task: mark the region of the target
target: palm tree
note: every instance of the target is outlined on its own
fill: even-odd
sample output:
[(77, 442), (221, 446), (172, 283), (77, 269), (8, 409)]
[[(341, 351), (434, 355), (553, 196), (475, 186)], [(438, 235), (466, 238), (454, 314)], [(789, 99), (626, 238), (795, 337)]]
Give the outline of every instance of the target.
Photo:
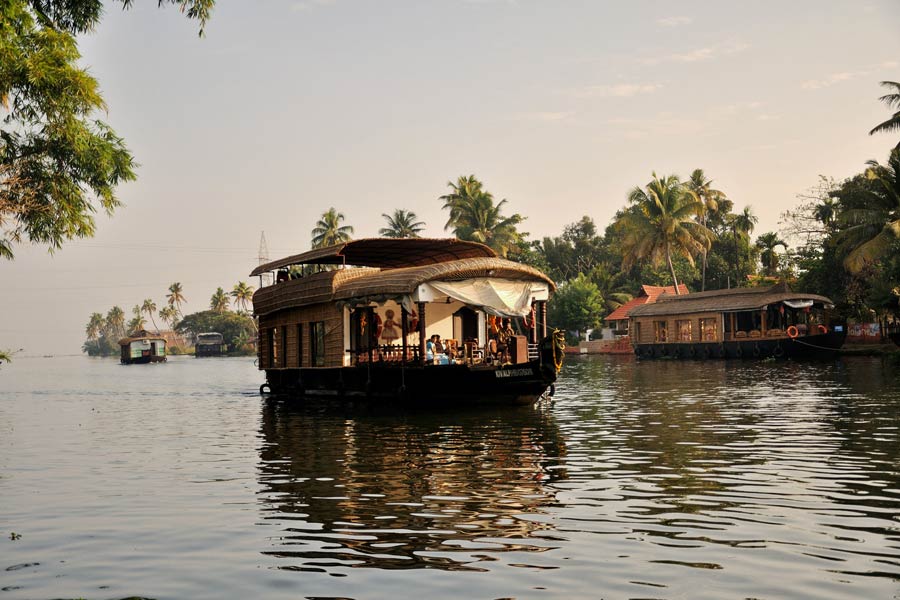
[(128, 326), (129, 333), (133, 334), (146, 328), (146, 322), (143, 316), (142, 305), (135, 305), (133, 308), (133, 318), (129, 321)]
[[(900, 83), (892, 81), (881, 81), (880, 85), (890, 90), (894, 91), (879, 98), (879, 100), (886, 104), (889, 109), (899, 109), (889, 119), (879, 124), (869, 132), (871, 135), (882, 132), (891, 132), (896, 130), (900, 130)], [(900, 143), (899, 141), (895, 149), (900, 150)]]
[[(703, 204), (703, 210), (698, 216), (698, 220), (700, 224), (706, 227), (708, 226), (709, 217), (719, 211), (720, 203), (725, 197), (724, 193), (711, 187), (713, 181), (707, 178), (702, 169), (695, 169), (686, 183), (687, 188), (693, 192), (700, 200)], [(701, 286), (701, 291), (705, 291), (705, 282), (708, 257), (708, 248), (704, 248), (703, 252)]]
[(863, 208), (856, 208), (845, 211), (841, 218), (849, 227), (841, 233), (841, 238), (853, 248), (844, 261), (845, 266), (853, 273), (859, 272), (868, 264), (888, 255), (893, 245), (900, 237), (900, 149), (892, 149), (887, 165), (882, 165), (873, 160), (867, 162), (866, 178), (876, 184), (871, 193), (871, 204)]
[(738, 251), (738, 237), (745, 240), (749, 240), (749, 237), (758, 222), (758, 218), (752, 213), (752, 209), (749, 205), (744, 208), (742, 212), (731, 216), (728, 223), (732, 231), (734, 241), (735, 281), (735, 285), (740, 280), (741, 264), (740, 255)]
[(420, 238), (419, 233), (424, 228), (425, 223), (420, 221), (416, 221), (417, 216), (414, 212), (401, 209), (396, 209), (392, 215), (382, 214), (383, 218), (387, 220), (388, 226), (379, 230), (379, 235), (389, 238)]
[(589, 278), (597, 287), (603, 300), (603, 304), (606, 310), (610, 313), (625, 303), (633, 299), (633, 296), (624, 291), (623, 284), (626, 274), (622, 271), (617, 271), (606, 263), (602, 263), (590, 270)]
[(623, 269), (629, 269), (637, 262), (649, 259), (656, 267), (664, 261), (668, 267), (677, 295), (679, 292), (677, 278), (672, 261), (673, 254), (683, 256), (693, 265), (693, 256), (708, 248), (713, 234), (709, 229), (692, 219), (703, 210), (703, 204), (696, 194), (685, 187), (675, 175), (659, 178), (654, 171), (653, 179), (645, 188), (635, 187), (629, 195), (630, 207), (619, 217), (617, 224), (623, 229)]
[(227, 311), (229, 307), (229, 301), (228, 297), (224, 291), (220, 286), (211, 297), (210, 305), (210, 309), (218, 313), (222, 313)]
[(482, 184), (472, 176), (458, 178), (457, 184), (448, 183), (454, 192), (439, 198), (445, 201), (443, 208), (450, 210), (450, 217), (444, 229), (452, 229), (456, 237), (462, 240), (476, 241), (489, 246), (501, 256), (505, 257), (508, 253), (521, 239), (521, 235), (515, 227), (525, 219), (519, 213), (508, 217), (502, 216), (501, 211), (507, 200), (494, 204), (493, 196), (482, 188)]
[(173, 306), (166, 306), (159, 310), (158, 314), (169, 326), (173, 331), (179, 319), (179, 315), (177, 309)]
[(181, 282), (175, 282), (170, 285), (168, 289), (170, 293), (166, 296), (168, 304), (176, 309), (179, 315), (182, 314), (181, 307), (182, 303), (186, 303), (186, 299), (183, 295), (183, 290)]
[(110, 331), (110, 339), (116, 339), (121, 338), (125, 336), (125, 315), (123, 309), (117, 306), (113, 306), (108, 312), (106, 318), (106, 324)]
[(317, 248), (324, 247), (344, 242), (349, 241), (354, 230), (352, 226), (341, 226), (340, 224), (345, 218), (343, 214), (338, 212), (333, 207), (324, 213), (311, 232), (312, 238), (312, 248)]
[(822, 199), (820, 203), (814, 207), (814, 215), (815, 219), (823, 224), (826, 229), (831, 229), (834, 225), (838, 210), (838, 203), (834, 197), (829, 196)]
[(141, 306), (141, 311), (145, 313), (150, 317), (156, 331), (159, 332), (159, 328), (155, 321), (154, 314), (157, 310), (157, 306), (153, 300), (148, 298), (144, 300)]
[(247, 312), (247, 306), (251, 303), (254, 290), (253, 287), (244, 282), (238, 282), (233, 288), (230, 294), (235, 300), (235, 305), (240, 307), (242, 311)]
[(783, 240), (779, 239), (778, 234), (773, 232), (767, 232), (759, 236), (756, 241), (756, 245), (761, 251), (760, 257), (764, 270), (765, 274), (772, 276), (777, 273), (779, 259), (774, 247), (781, 246), (787, 251), (788, 246)]
[(86, 336), (89, 341), (95, 341), (99, 338), (105, 327), (105, 320), (102, 314), (96, 312), (91, 314), (89, 321), (86, 327)]

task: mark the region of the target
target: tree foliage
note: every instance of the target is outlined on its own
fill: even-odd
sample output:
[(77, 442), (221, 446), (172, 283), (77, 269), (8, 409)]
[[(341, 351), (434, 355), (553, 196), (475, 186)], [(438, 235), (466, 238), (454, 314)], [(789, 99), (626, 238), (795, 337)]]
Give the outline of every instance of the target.
[(187, 315), (177, 324), (176, 331), (184, 335), (194, 337), (198, 334), (206, 332), (217, 332), (222, 334), (225, 342), (232, 350), (240, 347), (255, 334), (253, 319), (248, 315), (229, 311), (225, 312), (219, 312), (208, 310)]
[(556, 293), (550, 306), (549, 319), (553, 327), (557, 327), (569, 331), (581, 332), (599, 327), (604, 314), (604, 307), (601, 293), (597, 286), (583, 274), (579, 275), (562, 285)]
[(457, 183), (447, 182), (452, 192), (438, 198), (444, 201), (443, 209), (448, 210), (450, 215), (444, 229), (451, 230), (457, 238), (482, 243), (492, 248), (498, 255), (505, 257), (517, 248), (525, 235), (517, 230), (517, 225), (525, 220), (520, 214), (514, 214), (508, 217), (502, 215), (503, 206), (508, 202), (504, 199), (495, 204), (492, 194), (484, 189), (482, 183), (473, 175), (458, 177)]
[(312, 240), (312, 248), (326, 247), (332, 245), (348, 241), (350, 240), (354, 230), (352, 226), (340, 225), (345, 220), (345, 216), (332, 207), (322, 215), (311, 232)]
[(379, 236), (390, 238), (418, 238), (420, 232), (425, 228), (425, 223), (421, 221), (417, 221), (417, 216), (414, 212), (401, 209), (395, 209), (392, 215), (382, 214), (382, 217), (387, 221), (387, 226), (379, 230)]
[[(68, 240), (93, 236), (96, 227), (94, 215), (99, 209), (111, 215), (120, 204), (115, 192), (118, 185), (135, 178), (135, 160), (123, 141), (107, 123), (96, 117), (107, 109), (98, 83), (79, 62), (80, 57), (75, 36), (92, 30), (99, 22), (103, 7), (102, 0), (7, 0), (0, 3), (0, 114), (4, 114), (0, 131), (0, 256), (13, 259), (13, 245), (24, 241), (48, 245), (52, 252)], [(200, 21), (202, 32), (215, 0), (159, 0), (159, 4), (176, 4), (188, 17)], [(133, 0), (123, 0), (126, 9)]]

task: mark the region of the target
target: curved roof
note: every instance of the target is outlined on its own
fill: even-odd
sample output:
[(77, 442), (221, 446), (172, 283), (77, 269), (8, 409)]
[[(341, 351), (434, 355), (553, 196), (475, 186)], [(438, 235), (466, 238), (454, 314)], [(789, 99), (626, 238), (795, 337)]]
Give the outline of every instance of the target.
[(420, 284), (432, 281), (456, 281), (480, 277), (545, 282), (551, 290), (556, 290), (553, 281), (540, 271), (532, 267), (504, 259), (495, 258), (471, 258), (412, 267), (382, 270), (365, 268), (342, 269), (319, 273), (261, 288), (255, 292), (253, 298), (254, 312), (258, 315), (264, 315), (279, 310), (319, 303), (354, 299), (379, 298), (412, 294)]
[(250, 275), (254, 276), (293, 265), (306, 264), (331, 264), (376, 267), (385, 269), (427, 265), (469, 258), (492, 258), (497, 256), (494, 250), (480, 243), (460, 240), (454, 238), (444, 239), (416, 238), (369, 238), (350, 241), (309, 251), (266, 263), (255, 268)]
[(683, 295), (663, 294), (654, 302), (630, 309), (629, 317), (673, 315), (706, 312), (732, 312), (758, 309), (787, 300), (810, 300), (824, 304), (833, 304), (830, 299), (821, 295), (793, 292), (785, 282), (770, 287), (758, 288), (739, 288), (699, 292)]

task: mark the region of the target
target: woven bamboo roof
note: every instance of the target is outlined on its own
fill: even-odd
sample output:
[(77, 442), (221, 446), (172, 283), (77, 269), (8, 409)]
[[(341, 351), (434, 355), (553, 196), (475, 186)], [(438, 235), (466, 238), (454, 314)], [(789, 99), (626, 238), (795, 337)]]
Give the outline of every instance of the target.
[(432, 281), (456, 281), (480, 277), (529, 281), (539, 281), (547, 284), (552, 291), (556, 287), (549, 277), (532, 267), (504, 259), (483, 257), (464, 259), (428, 265), (391, 269), (351, 268), (318, 273), (298, 279), (282, 282), (256, 290), (253, 297), (254, 312), (258, 315), (264, 315), (279, 310), (319, 303), (357, 299), (394, 297), (413, 293), (420, 284)]
[(388, 238), (367, 238), (315, 249), (260, 265), (251, 272), (251, 277), (294, 265), (307, 264), (330, 264), (360, 266), (383, 268), (397, 268), (426, 265), (468, 258), (497, 257), (496, 253), (489, 247), (479, 243), (455, 239), (405, 238), (398, 239)]
[(808, 300), (827, 305), (833, 304), (830, 299), (820, 295), (795, 292), (785, 283), (780, 283), (770, 287), (752, 288), (739, 288), (699, 292), (683, 295), (663, 294), (657, 298), (656, 302), (635, 307), (629, 313), (629, 317), (660, 316), (682, 314), (714, 312), (735, 312), (761, 309), (767, 305), (794, 300)]
[(161, 341), (166, 342), (166, 338), (162, 334), (145, 330), (139, 330), (132, 335), (121, 339), (117, 342), (120, 346), (130, 344), (131, 342), (143, 340)]

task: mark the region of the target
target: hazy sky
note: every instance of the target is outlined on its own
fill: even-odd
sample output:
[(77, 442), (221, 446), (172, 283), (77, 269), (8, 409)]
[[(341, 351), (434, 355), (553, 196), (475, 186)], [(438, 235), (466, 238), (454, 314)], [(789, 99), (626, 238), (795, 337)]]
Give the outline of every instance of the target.
[(43, 247), (18, 246), (14, 262), (0, 262), (4, 292), (0, 298), (0, 346), (29, 354), (78, 353), (90, 313), (119, 305), (126, 310), (150, 297), (162, 308), (169, 283), (182, 282), (190, 311), (205, 309), (217, 285), (229, 289), (255, 267), (261, 231), (265, 231), (271, 259), (307, 249), (314, 221), (332, 205), (345, 214), (357, 237), (374, 236), (384, 223), (381, 214), (400, 208), (414, 210), (427, 224), (427, 235), (444, 236), (440, 196), (458, 175), (475, 174), (512, 211), (528, 217), (523, 228), (537, 238), (561, 233), (564, 226), (589, 214), (603, 229), (633, 186), (647, 183), (652, 172), (685, 176), (700, 166), (740, 209), (749, 203), (760, 219), (756, 234), (778, 228), (778, 216), (823, 174), (840, 179), (860, 171), (868, 159), (884, 160), (896, 137), (866, 134), (891, 113), (878, 101), (880, 80), (900, 80), (900, 4), (896, 0), (760, 2), (637, 2), (489, 0), (219, 0), (205, 38), (175, 8), (157, 9), (155, 1), (145, 0), (126, 13), (112, 2), (98, 31), (80, 40), (85, 63), (99, 80), (110, 109), (106, 118), (125, 139), (140, 165), (138, 180), (118, 190), (125, 205), (110, 219), (100, 214), (96, 238), (70, 243), (51, 257)]

